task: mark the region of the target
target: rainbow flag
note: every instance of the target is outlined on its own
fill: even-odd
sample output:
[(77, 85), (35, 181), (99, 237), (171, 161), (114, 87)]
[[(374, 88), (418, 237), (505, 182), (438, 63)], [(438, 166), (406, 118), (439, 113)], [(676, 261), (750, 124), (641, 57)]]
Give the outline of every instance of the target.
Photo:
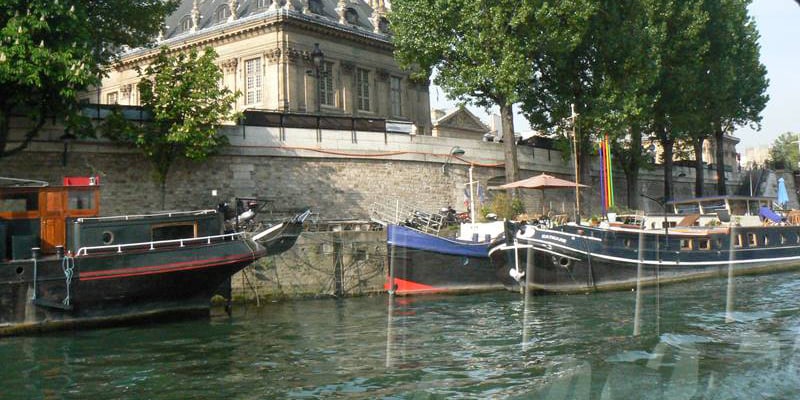
[(611, 147), (610, 149), (608, 134), (605, 134), (599, 144), (600, 162), (601, 172), (600, 170), (601, 192), (601, 204), (602, 214), (606, 215), (609, 208), (614, 206), (614, 197), (612, 168), (612, 164)]

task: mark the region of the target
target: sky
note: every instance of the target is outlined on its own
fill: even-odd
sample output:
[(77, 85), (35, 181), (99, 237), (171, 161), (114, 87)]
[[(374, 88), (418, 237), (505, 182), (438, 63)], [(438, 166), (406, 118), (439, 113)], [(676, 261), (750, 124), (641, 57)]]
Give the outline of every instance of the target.
[[(736, 150), (742, 154), (745, 148), (770, 145), (780, 134), (788, 131), (800, 133), (800, 5), (794, 0), (754, 0), (750, 7), (750, 14), (754, 18), (760, 33), (761, 61), (767, 67), (769, 82), (768, 94), (770, 98), (766, 108), (762, 113), (761, 130), (757, 131), (747, 127), (738, 128), (734, 134), (742, 140)], [(443, 109), (450, 109), (458, 106), (457, 102), (448, 100), (444, 91), (433, 84), (430, 91), (431, 107)], [(530, 130), (530, 125), (517, 111), (514, 122), (516, 132)], [(478, 107), (466, 107), (488, 125), (490, 119), (488, 111)], [(490, 112), (499, 113), (496, 107)]]

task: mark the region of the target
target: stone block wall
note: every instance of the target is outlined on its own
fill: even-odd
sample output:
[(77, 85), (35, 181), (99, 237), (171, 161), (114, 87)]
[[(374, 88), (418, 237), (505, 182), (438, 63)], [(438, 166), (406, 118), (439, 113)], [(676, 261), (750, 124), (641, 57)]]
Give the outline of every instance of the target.
[(386, 264), (386, 234), (382, 231), (341, 231), (339, 232), (304, 232), (293, 247), (283, 254), (263, 259), (235, 275), (232, 280), (233, 295), (234, 299), (260, 302), (271, 299), (330, 296), (334, 297), (361, 295), (382, 292), (388, 268)]

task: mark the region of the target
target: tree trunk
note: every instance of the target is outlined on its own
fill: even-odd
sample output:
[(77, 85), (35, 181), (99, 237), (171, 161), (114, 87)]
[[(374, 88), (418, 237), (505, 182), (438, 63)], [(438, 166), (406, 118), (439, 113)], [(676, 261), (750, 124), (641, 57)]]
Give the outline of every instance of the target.
[(161, 210), (165, 210), (165, 203), (166, 189), (166, 185), (165, 178), (160, 182), (160, 186), (161, 206)]
[(717, 195), (726, 195), (727, 191), (725, 178), (724, 151), (724, 133), (722, 129), (720, 120), (716, 120), (714, 124), (715, 150), (717, 183)]
[(631, 141), (630, 150), (620, 155), (624, 159), (621, 159), (621, 165), (626, 177), (626, 191), (627, 195), (626, 199), (627, 207), (632, 210), (638, 210), (640, 207), (639, 172), (641, 165), (642, 140), (640, 130), (636, 127), (631, 127)]
[[(510, 183), (519, 180), (519, 172), (517, 156), (516, 140), (514, 136), (513, 113), (513, 105), (504, 100), (499, 102), (503, 133), (502, 134), (504, 146), (505, 170), (506, 183)], [(518, 194), (515, 189), (509, 192), (509, 197), (516, 198)]]
[(702, 156), (703, 154), (703, 145), (704, 137), (698, 137), (694, 139), (694, 143), (693, 143), (695, 159), (695, 197), (704, 197), (704, 172)]

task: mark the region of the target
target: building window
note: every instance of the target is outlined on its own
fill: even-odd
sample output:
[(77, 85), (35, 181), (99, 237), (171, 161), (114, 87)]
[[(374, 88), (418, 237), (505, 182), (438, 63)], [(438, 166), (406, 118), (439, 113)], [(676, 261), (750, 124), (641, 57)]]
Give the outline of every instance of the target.
[(118, 102), (118, 92), (114, 91), (114, 92), (107, 93), (106, 98), (106, 103), (109, 104), (117, 104)]
[(257, 8), (265, 8), (270, 6), (271, 2), (271, 0), (257, 0), (256, 5)]
[(261, 58), (256, 58), (255, 59), (245, 60), (246, 96), (246, 104), (256, 104), (261, 102), (262, 88)]
[(328, 106), (335, 106), (334, 100), (333, 77), (333, 62), (324, 62), (320, 67), (320, 104)]
[(393, 76), (390, 79), (390, 91), (391, 113), (394, 116), (402, 116), (401, 98), (401, 78)]
[(309, 0), (308, 6), (310, 11), (315, 14), (317, 14), (322, 15), (324, 10), (323, 4), (322, 4), (321, 0)]
[(180, 33), (190, 31), (192, 27), (192, 21), (189, 15), (186, 16), (185, 15), (181, 21), (179, 32)]
[(348, 7), (345, 11), (345, 19), (349, 24), (356, 25), (358, 24), (359, 19), (357, 11), (353, 8), (352, 7)]
[(356, 79), (357, 101), (358, 109), (364, 111), (369, 111), (370, 109), (369, 77), (369, 71), (361, 68), (356, 68)]
[(214, 20), (216, 24), (222, 23), (227, 21), (230, 16), (230, 7), (226, 4), (218, 6), (214, 14)]

